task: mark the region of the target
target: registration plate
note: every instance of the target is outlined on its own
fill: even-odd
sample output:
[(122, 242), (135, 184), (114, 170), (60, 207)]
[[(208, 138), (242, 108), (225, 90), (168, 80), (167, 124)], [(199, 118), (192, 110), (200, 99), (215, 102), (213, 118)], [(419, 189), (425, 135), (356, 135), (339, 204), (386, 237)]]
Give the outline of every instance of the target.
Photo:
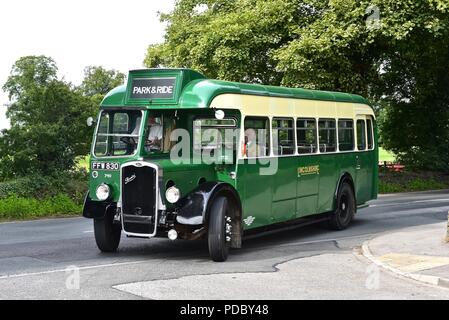
[(92, 165), (92, 169), (95, 170), (108, 170), (112, 171), (119, 170), (120, 166), (119, 163), (109, 162), (93, 162)]

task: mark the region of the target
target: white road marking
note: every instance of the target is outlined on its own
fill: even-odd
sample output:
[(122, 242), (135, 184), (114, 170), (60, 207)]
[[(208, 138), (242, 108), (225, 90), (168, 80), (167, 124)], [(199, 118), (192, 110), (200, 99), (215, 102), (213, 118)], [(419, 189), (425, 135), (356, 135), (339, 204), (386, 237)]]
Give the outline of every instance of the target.
[(83, 233), (94, 233), (94, 231), (92, 230), (86, 230), (88, 231), (83, 231)]
[[(40, 272), (28, 273), (17, 274), (0, 276), (0, 280), (12, 278), (16, 278), (23, 277), (40, 275), (56, 273), (62, 272), (66, 272), (68, 268), (66, 268), (62, 269), (50, 270)], [(142, 260), (140, 261), (136, 261), (119, 263), (115, 263), (99, 265), (95, 265), (89, 266), (79, 267), (79, 270), (86, 270), (100, 268), (111, 267), (129, 265), (141, 264), (142, 263), (148, 262), (151, 260)]]
[(44, 218), (40, 219), (40, 218), (29, 220), (24, 220), (10, 221), (0, 222), (0, 225), (15, 224), (21, 224), (39, 222), (57, 221), (62, 220), (77, 220), (81, 218), (82, 217), (77, 216), (75, 217), (62, 217)]
[(368, 206), (370, 207), (386, 207), (395, 206), (408, 205), (416, 203), (436, 202), (444, 202), (448, 201), (449, 203), (449, 198), (443, 198), (439, 199), (435, 199), (421, 200), (410, 201), (397, 203), (387, 204), (380, 204), (378, 205), (374, 204)]

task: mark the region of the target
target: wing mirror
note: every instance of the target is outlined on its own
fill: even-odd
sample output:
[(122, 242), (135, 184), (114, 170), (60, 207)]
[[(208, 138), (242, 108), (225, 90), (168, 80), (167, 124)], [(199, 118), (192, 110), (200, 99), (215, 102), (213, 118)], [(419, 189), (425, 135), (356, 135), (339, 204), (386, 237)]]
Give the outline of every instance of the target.
[(86, 122), (88, 127), (91, 127), (96, 124), (96, 122), (93, 117), (89, 117)]

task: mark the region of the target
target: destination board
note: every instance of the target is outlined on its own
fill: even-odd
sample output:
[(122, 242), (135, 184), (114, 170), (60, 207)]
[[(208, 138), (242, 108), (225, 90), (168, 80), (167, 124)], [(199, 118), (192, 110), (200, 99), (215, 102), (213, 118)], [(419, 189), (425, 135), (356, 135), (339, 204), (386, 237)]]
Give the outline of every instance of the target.
[(175, 77), (171, 78), (137, 78), (132, 80), (131, 95), (131, 99), (173, 99), (175, 92), (176, 78)]

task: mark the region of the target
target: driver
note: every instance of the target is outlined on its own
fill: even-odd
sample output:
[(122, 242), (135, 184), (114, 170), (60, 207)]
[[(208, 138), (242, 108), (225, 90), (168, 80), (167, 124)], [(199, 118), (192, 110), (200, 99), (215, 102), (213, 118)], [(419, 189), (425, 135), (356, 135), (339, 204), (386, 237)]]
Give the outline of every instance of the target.
[(145, 149), (148, 151), (160, 151), (161, 149), (162, 135), (163, 129), (161, 124), (157, 123), (155, 117), (151, 115), (150, 115), (148, 119), (147, 125), (149, 130), (147, 131), (149, 132), (148, 137), (145, 144)]

